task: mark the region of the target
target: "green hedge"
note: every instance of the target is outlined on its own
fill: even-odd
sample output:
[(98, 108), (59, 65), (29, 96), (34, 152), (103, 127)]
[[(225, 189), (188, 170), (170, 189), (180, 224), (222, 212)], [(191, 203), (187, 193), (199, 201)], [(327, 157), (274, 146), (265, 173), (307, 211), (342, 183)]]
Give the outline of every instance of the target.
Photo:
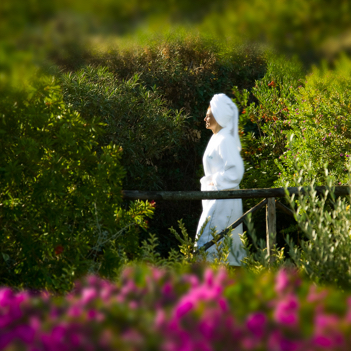
[(117, 79), (104, 67), (95, 68), (88, 67), (77, 72), (64, 75), (62, 79), (63, 92), (65, 101), (87, 121), (92, 121), (97, 115), (105, 124), (104, 133), (99, 139), (99, 146), (107, 145), (111, 142), (120, 145), (123, 149), (122, 163), (127, 172), (124, 182), (125, 189), (162, 189), (166, 186), (163, 178), (165, 170), (159, 168), (160, 159), (166, 155), (171, 155), (180, 151), (185, 140), (186, 122), (184, 113), (178, 111), (170, 110), (158, 89), (149, 90), (139, 82), (140, 78), (137, 74), (128, 80)]
[(115, 276), (124, 260), (122, 252), (130, 258), (135, 258), (140, 254), (139, 241), (140, 227), (146, 228), (145, 216), (152, 216), (153, 209), (149, 204), (140, 202), (132, 204), (129, 209), (121, 209), (122, 179), (125, 173), (120, 163), (121, 151), (118, 145), (111, 143), (105, 146), (99, 146), (97, 140), (104, 130), (103, 125), (96, 118), (86, 121), (79, 114), (63, 102), (61, 88), (55, 78), (42, 75), (41, 78), (31, 77), (32, 84), (26, 87), (9, 90), (1, 89), (0, 98), (1, 113), (0, 120), (0, 133), (1, 137), (0, 152), (0, 283), (20, 287), (45, 288), (62, 292), (71, 288), (73, 280), (89, 272), (99, 272), (102, 276), (111, 277)]

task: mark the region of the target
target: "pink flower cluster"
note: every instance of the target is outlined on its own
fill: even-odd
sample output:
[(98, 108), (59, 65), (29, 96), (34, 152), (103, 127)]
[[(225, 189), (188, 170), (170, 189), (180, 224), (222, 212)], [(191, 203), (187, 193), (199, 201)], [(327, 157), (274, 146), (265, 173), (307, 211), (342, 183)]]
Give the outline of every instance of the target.
[(201, 266), (194, 266), (190, 271), (183, 273), (146, 266), (135, 266), (124, 270), (118, 283), (111, 283), (92, 275), (77, 282), (74, 290), (66, 296), (52, 296), (47, 293), (32, 296), (30, 292), (16, 293), (9, 288), (0, 288), (0, 350), (59, 351), (82, 350), (151, 350), (178, 351), (249, 350), (292, 351), (349, 350), (351, 346), (351, 299), (345, 294), (332, 289), (319, 288), (299, 276), (296, 272), (283, 270), (274, 275), (253, 276), (247, 273), (231, 275), (223, 269), (215, 271)]

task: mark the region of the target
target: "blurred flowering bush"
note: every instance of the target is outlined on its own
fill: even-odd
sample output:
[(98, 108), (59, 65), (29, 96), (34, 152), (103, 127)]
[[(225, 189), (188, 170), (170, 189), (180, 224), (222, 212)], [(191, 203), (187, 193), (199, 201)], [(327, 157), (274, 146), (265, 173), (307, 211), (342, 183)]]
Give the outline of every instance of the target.
[(257, 276), (241, 273), (234, 275), (223, 269), (214, 270), (198, 265), (181, 272), (172, 271), (146, 266), (138, 266), (125, 268), (118, 283), (113, 283), (91, 276), (77, 282), (73, 291), (66, 296), (56, 297), (44, 293), (34, 295), (27, 291), (17, 293), (8, 288), (0, 288), (0, 350), (7, 350), (168, 350), (231, 350), (235, 344), (235, 350), (274, 350), (279, 351), (318, 350), (347, 350), (351, 342), (351, 296), (329, 288), (319, 288), (305, 280), (293, 271), (280, 270), (276, 275), (268, 274)]

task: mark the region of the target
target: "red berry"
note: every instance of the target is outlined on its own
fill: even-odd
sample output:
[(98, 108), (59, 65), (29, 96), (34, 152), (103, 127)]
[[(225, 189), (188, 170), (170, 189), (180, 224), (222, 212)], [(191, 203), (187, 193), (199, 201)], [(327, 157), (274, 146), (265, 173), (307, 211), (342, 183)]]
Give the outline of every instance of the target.
[(57, 245), (54, 250), (56, 255), (59, 255), (63, 253), (64, 249), (62, 245)]

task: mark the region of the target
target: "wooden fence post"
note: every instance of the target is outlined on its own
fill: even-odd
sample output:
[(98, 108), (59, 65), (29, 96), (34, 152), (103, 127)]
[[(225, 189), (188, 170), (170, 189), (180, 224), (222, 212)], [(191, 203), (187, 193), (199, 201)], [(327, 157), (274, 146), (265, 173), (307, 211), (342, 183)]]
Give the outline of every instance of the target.
[(275, 202), (275, 198), (268, 198), (268, 202), (266, 206), (266, 232), (267, 248), (267, 252), (270, 257), (270, 261), (272, 262), (271, 251), (275, 243), (276, 239), (276, 213)]

